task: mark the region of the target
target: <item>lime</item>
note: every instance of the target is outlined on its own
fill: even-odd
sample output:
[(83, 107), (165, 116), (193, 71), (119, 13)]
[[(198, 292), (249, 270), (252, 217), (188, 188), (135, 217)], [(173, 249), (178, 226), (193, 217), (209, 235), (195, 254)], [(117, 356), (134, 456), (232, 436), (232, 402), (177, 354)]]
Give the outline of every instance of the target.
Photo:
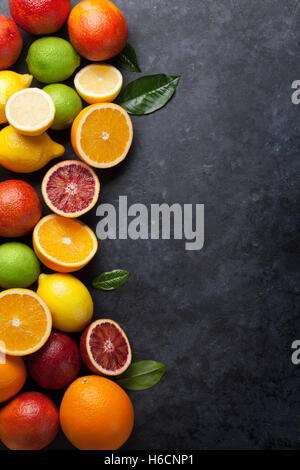
[(51, 127), (52, 129), (57, 130), (61, 130), (69, 128), (73, 122), (76, 117), (82, 109), (82, 103), (81, 99), (77, 93), (74, 89), (66, 85), (62, 84), (51, 84), (44, 87), (43, 91), (49, 94), (53, 101), (55, 105), (56, 110), (55, 119)]
[(70, 77), (80, 64), (80, 57), (70, 43), (62, 38), (54, 37), (43, 37), (33, 42), (29, 49), (26, 61), (31, 74), (39, 81), (45, 83), (51, 83), (64, 81)]
[(1, 245), (0, 248), (0, 286), (5, 289), (10, 288), (25, 288), (30, 286), (37, 280), (40, 273), (40, 264), (33, 250), (25, 244), (17, 242), (9, 242)]

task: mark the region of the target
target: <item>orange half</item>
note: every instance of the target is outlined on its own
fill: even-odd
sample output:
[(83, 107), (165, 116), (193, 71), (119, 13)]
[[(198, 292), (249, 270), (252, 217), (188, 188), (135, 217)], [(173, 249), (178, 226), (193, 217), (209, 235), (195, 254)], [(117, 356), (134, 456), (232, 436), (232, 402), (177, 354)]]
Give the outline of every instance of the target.
[(97, 253), (98, 242), (94, 232), (86, 225), (78, 220), (66, 218), (58, 215), (53, 214), (42, 218), (36, 226), (33, 233), (33, 244), (35, 252), (43, 264), (52, 270), (63, 273), (67, 273), (76, 271), (84, 267), (93, 257)]
[(30, 354), (41, 348), (47, 340), (50, 334), (52, 326), (52, 317), (49, 309), (42, 299), (33, 291), (26, 289), (9, 289), (0, 293), (0, 351), (11, 356), (22, 356)]
[(133, 135), (133, 129), (131, 120), (127, 112), (121, 107), (113, 103), (99, 103), (89, 106), (81, 111), (74, 121), (72, 126), (71, 135), (71, 141), (75, 152), (84, 162), (94, 167), (101, 168), (107, 168), (112, 167), (123, 161), (128, 153), (132, 143)]

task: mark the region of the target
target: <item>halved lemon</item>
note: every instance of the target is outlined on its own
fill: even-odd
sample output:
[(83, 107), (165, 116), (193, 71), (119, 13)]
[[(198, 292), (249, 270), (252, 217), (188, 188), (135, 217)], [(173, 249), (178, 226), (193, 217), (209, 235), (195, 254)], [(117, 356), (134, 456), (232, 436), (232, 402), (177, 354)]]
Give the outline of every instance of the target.
[(123, 161), (128, 153), (132, 143), (133, 135), (133, 129), (131, 120), (127, 112), (121, 107), (113, 103), (99, 103), (89, 106), (81, 111), (74, 121), (72, 126), (71, 135), (71, 141), (75, 152), (84, 162), (94, 167), (101, 168), (107, 168), (112, 167)]
[(11, 96), (6, 105), (5, 111), (8, 122), (21, 134), (34, 136), (39, 135), (46, 131), (52, 124), (55, 117), (55, 106), (49, 94), (37, 88), (28, 88), (18, 92)]
[(33, 291), (26, 289), (9, 289), (0, 293), (0, 352), (14, 356), (21, 356), (30, 354), (41, 348), (47, 340), (50, 334), (52, 326), (52, 317), (49, 309), (43, 300)]
[(117, 97), (121, 90), (123, 83), (123, 79), (122, 75), (118, 69), (111, 65), (102, 63), (104, 64), (92, 64), (85, 67), (80, 71), (77, 74), (74, 81), (75, 87), (80, 96), (89, 104), (108, 102), (112, 101)]
[(73, 272), (81, 269), (90, 261), (97, 252), (98, 242), (94, 232), (86, 225), (78, 220), (63, 217), (55, 214), (51, 214), (41, 219), (34, 229), (33, 236), (33, 244), (35, 252), (43, 264), (52, 270), (63, 273)]

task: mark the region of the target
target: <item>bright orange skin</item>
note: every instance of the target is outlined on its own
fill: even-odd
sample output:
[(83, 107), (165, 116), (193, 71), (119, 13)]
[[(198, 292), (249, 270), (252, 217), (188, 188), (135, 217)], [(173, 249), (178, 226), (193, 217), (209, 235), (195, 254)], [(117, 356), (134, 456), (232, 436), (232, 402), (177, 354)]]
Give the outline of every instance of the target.
[(0, 358), (0, 403), (10, 399), (18, 393), (22, 388), (25, 382), (27, 377), (27, 373), (25, 363), (21, 357), (16, 357), (4, 355), (1, 361), (1, 355)]
[(130, 398), (122, 388), (114, 382), (106, 378), (94, 375), (79, 378), (69, 386), (63, 398), (60, 409), (60, 421), (62, 429), (66, 436), (75, 447), (81, 450), (117, 450), (126, 442), (132, 432), (134, 421), (134, 411)]
[(111, 2), (107, 0), (84, 0), (73, 8), (69, 16), (68, 25), (70, 39), (73, 45), (80, 55), (91, 61), (102, 61), (107, 60), (120, 53), (125, 46), (128, 38), (128, 28), (126, 20), (120, 10)]
[(11, 450), (39, 450), (50, 444), (56, 436), (59, 426), (59, 416), (58, 411), (54, 403), (47, 396), (37, 392), (27, 392), (17, 396), (9, 402), (1, 409), (0, 416), (0, 438), (4, 445)]
[(23, 45), (23, 41), (21, 33), (14, 21), (4, 15), (0, 15), (0, 70), (8, 69), (10, 67), (16, 62), (20, 55), (22, 50)]
[(70, 0), (9, 0), (9, 6), (12, 17), (21, 28), (29, 33), (36, 35), (42, 35), (54, 33), (62, 27), (67, 18), (71, 8), (71, 4)]
[(24, 236), (32, 230), (42, 216), (42, 206), (38, 195), (32, 186), (25, 182), (20, 180), (8, 180), (0, 183), (0, 236), (11, 238)]

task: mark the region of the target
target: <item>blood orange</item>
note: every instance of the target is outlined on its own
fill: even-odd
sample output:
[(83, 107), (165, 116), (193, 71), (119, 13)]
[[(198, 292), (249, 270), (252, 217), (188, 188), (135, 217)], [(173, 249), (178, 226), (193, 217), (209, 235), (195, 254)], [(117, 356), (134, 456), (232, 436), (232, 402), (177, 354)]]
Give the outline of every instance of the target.
[(59, 215), (72, 218), (81, 216), (93, 208), (98, 199), (100, 190), (100, 182), (95, 172), (87, 165), (81, 162), (74, 160), (67, 160), (54, 165), (46, 174), (42, 183), (42, 191), (44, 199), (48, 207), (54, 212)]
[(108, 319), (101, 319), (95, 321), (90, 325), (86, 329), (82, 335), (80, 343), (80, 348), (83, 361), (87, 368), (96, 373), (101, 375), (114, 376), (121, 374), (129, 367), (132, 359), (131, 347), (127, 336), (118, 324), (112, 320)]

